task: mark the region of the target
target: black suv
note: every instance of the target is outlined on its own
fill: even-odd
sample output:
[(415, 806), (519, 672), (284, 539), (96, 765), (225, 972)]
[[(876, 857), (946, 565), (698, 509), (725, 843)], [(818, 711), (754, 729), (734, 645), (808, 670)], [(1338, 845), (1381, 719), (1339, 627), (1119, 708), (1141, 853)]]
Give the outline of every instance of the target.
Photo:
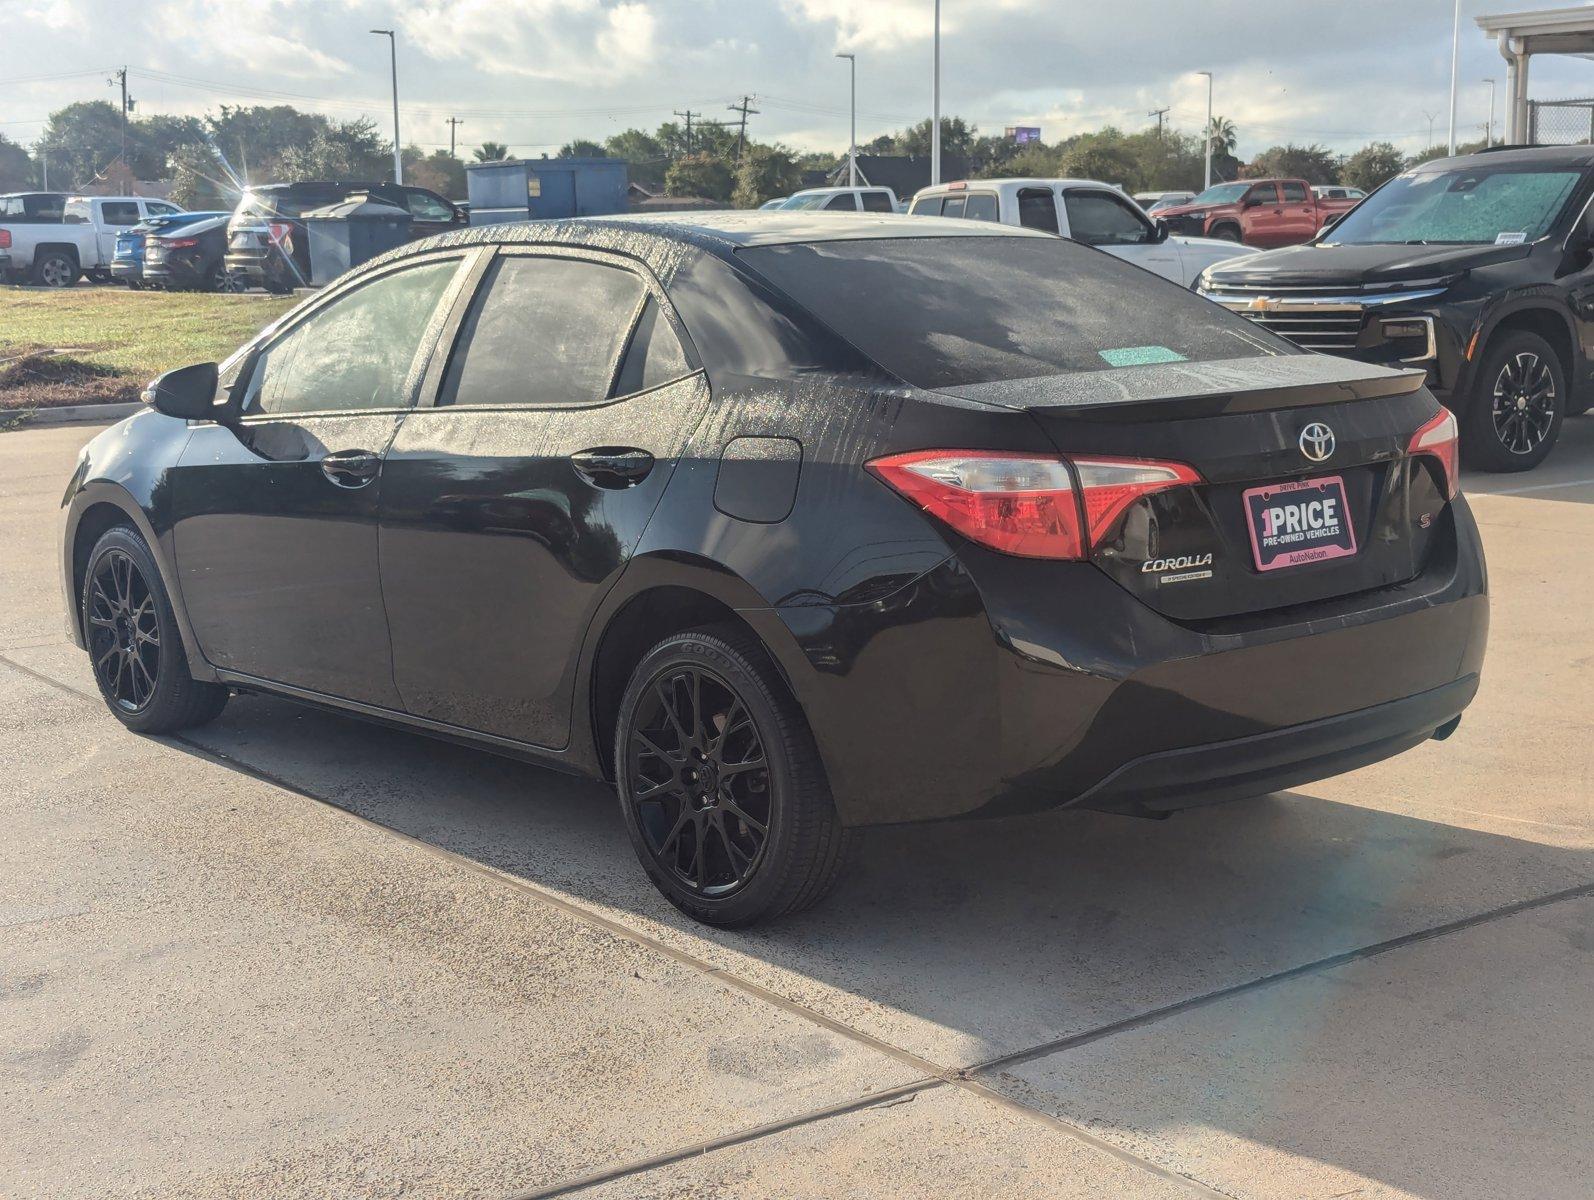
[(1197, 284), (1201, 293), (1305, 348), (1381, 364), (1424, 369), (1430, 389), (1459, 417), (1464, 457), (1472, 466), (1495, 471), (1527, 470), (1546, 458), (1558, 436), (1563, 417), (1583, 413), (1594, 401), (1589, 347), (1594, 346), (1594, 231), (1589, 210), (1594, 194), (1594, 146), (1507, 148), (1427, 162), (1390, 180), (1311, 243), (1223, 262), (1207, 269)]
[(283, 294), (308, 281), (310, 272), (308, 239), (302, 217), (305, 212), (337, 203), (359, 192), (406, 209), (412, 216), (411, 235), (415, 240), (469, 224), (466, 211), (426, 188), (382, 182), (334, 181), (305, 181), (253, 187), (244, 192), (228, 226), (226, 272), (240, 276), (246, 284)]

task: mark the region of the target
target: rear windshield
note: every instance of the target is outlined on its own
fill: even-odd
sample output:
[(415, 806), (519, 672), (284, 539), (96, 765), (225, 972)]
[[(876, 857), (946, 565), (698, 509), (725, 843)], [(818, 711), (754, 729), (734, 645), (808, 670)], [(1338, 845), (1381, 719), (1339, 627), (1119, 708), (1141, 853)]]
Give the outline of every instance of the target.
[(1297, 353), (1296, 348), (1187, 290), (1095, 249), (1057, 238), (988, 236), (845, 240), (741, 249), (738, 257), (892, 374), (918, 387), (939, 387), (1160, 363), (1195, 362)]
[(236, 211), (238, 215), (249, 215), (265, 217), (277, 216), (291, 218), (300, 216), (304, 211), (335, 203), (344, 198), (346, 189), (331, 187), (300, 187), (274, 192), (266, 191), (245, 193)]

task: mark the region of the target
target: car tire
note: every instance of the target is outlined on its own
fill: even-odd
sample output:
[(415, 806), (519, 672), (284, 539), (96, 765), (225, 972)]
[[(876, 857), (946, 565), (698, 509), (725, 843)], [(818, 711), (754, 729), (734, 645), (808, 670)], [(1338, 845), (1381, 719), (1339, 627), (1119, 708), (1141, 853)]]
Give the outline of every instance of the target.
[(62, 251), (47, 251), (37, 255), (32, 268), (32, 281), (35, 285), (56, 288), (72, 287), (77, 281), (80, 274), (79, 266), (74, 256)]
[(673, 905), (699, 922), (721, 927), (739, 927), (802, 910), (823, 899), (841, 873), (850, 837), (835, 810), (817, 748), (803, 714), (757, 640), (737, 625), (693, 629), (664, 639), (643, 656), (622, 696), (616, 724), (615, 775), (622, 814), (635, 851), (650, 879)]
[(1546, 340), (1528, 331), (1513, 331), (1491, 343), (1481, 361), (1461, 423), (1461, 452), (1466, 465), (1490, 472), (1517, 472), (1531, 469), (1541, 463), (1555, 446), (1566, 410), (1567, 385), (1562, 362)]
[(227, 271), (224, 265), (218, 265), (213, 271), (210, 282), (210, 291), (227, 294), (237, 294), (243, 292), (248, 286), (241, 275)]
[(1236, 243), (1240, 243), (1242, 239), (1239, 229), (1231, 225), (1221, 225), (1214, 228), (1207, 236), (1216, 239)]
[(230, 694), (225, 686), (192, 678), (170, 599), (148, 546), (134, 529), (117, 525), (101, 536), (89, 555), (80, 602), (80, 616), (95, 681), (111, 712), (128, 728), (138, 733), (165, 734), (201, 725), (221, 714)]
[(264, 285), (267, 292), (273, 295), (286, 295), (291, 293), (293, 289), (289, 286), (285, 284), (274, 282), (270, 282)]

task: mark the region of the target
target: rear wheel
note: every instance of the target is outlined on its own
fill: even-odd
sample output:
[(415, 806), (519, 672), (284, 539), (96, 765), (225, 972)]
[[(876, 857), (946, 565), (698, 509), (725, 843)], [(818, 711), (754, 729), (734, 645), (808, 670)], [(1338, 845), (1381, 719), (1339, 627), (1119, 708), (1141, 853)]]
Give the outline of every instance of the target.
[(655, 885), (678, 908), (699, 921), (719, 926), (740, 926), (810, 907), (827, 893), (840, 873), (847, 837), (834, 808), (817, 750), (802, 714), (756, 641), (738, 627), (718, 626), (677, 634), (656, 645), (637, 667), (621, 701), (616, 740), (616, 777), (624, 820), (640, 861)]
[(1566, 382), (1561, 362), (1549, 344), (1539, 335), (1519, 330), (1508, 334), (1491, 345), (1481, 364), (1463, 420), (1461, 446), (1465, 462), (1480, 469), (1499, 472), (1523, 471), (1535, 467), (1548, 455), (1557, 440), (1566, 410)]
[(38, 255), (33, 265), (32, 278), (35, 285), (57, 288), (66, 288), (76, 283), (80, 273), (77, 261), (68, 253), (61, 251), (45, 251)]
[(91, 550), (81, 600), (81, 619), (97, 685), (111, 712), (129, 728), (140, 733), (170, 733), (210, 721), (222, 711), (229, 697), (226, 687), (191, 677), (171, 604), (148, 547), (135, 531), (121, 526), (107, 531)]

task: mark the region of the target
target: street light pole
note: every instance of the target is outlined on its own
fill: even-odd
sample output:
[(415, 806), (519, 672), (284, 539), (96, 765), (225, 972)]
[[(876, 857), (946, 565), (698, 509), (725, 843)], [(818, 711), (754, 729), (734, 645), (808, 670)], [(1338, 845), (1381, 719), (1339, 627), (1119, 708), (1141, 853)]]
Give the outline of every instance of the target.
[(835, 57), (848, 60), (850, 65), (851, 89), (851, 100), (850, 105), (851, 123), (849, 161), (849, 187), (857, 188), (856, 139), (856, 55), (852, 53), (837, 53)]
[(1458, 78), (1459, 32), (1459, 0), (1454, 0), (1453, 11), (1452, 54), (1449, 115), (1448, 154), (1454, 156), (1456, 151), (1457, 82)]
[(1495, 106), (1495, 91), (1496, 81), (1492, 77), (1482, 80), (1489, 85), (1489, 114), (1486, 126), (1486, 148), (1492, 145), (1492, 129)]
[(934, 0), (933, 63), (933, 104), (931, 138), (931, 172), (930, 185), (935, 186), (941, 182), (940, 161), (941, 142), (940, 119), (940, 15), (941, 5), (940, 0)]
[(1199, 71), (1195, 74), (1205, 76), (1208, 80), (1208, 91), (1207, 114), (1205, 133), (1205, 158), (1203, 191), (1211, 187), (1212, 163), (1213, 121), (1213, 76), (1211, 71)]
[(402, 184), (402, 157), (399, 128), (399, 115), (396, 64), (396, 37), (393, 30), (373, 29), (370, 33), (388, 37), (390, 44), (390, 60), (392, 87), (393, 113), (393, 144), (394, 178), (395, 184)]

